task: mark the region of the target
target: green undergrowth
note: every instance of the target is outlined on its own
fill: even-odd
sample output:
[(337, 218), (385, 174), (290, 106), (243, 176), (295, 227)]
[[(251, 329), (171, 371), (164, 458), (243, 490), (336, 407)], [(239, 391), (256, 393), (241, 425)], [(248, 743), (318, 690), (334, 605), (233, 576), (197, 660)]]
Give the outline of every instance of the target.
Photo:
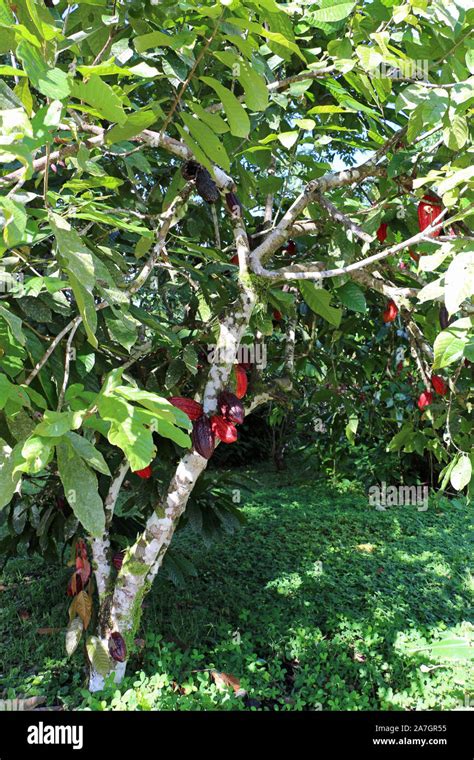
[[(273, 710), (364, 710), (459, 709), (474, 705), (473, 544), (472, 509), (461, 500), (439, 500), (423, 513), (413, 505), (376, 511), (356, 486), (345, 481), (342, 488), (300, 481), (262, 469), (252, 472), (261, 484), (243, 506), (247, 521), (241, 530), (207, 548), (192, 532), (182, 531), (175, 543), (199, 570), (181, 589), (160, 578), (146, 599), (139, 644), (131, 659), (125, 682), (91, 698), (85, 689), (83, 651), (77, 652), (69, 662), (64, 654), (64, 632), (40, 633), (38, 629), (63, 629), (67, 618), (67, 569), (47, 565), (41, 560), (17, 559), (9, 562), (0, 577), (0, 690), (8, 697), (44, 695), (48, 705), (63, 705), (66, 709)], [(240, 683), (225, 689), (213, 671), (233, 676)]]

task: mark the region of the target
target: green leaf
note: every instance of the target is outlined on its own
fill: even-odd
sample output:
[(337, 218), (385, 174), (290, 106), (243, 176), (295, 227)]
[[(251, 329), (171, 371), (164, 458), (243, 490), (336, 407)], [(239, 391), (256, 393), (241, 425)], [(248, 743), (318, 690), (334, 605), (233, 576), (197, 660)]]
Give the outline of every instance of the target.
[(213, 169), (212, 163), (206, 154), (199, 145), (190, 135), (180, 124), (176, 124), (176, 127), (183, 140), (188, 147), (191, 151), (193, 155), (198, 162), (205, 167), (212, 173)]
[(413, 427), (411, 423), (406, 423), (398, 433), (392, 438), (387, 447), (387, 451), (397, 451), (403, 447), (406, 442), (412, 438), (413, 434)]
[(111, 144), (130, 139), (149, 127), (156, 121), (157, 117), (155, 113), (149, 109), (144, 109), (127, 116), (125, 121), (109, 130), (106, 135), (106, 144)]
[(73, 432), (67, 432), (65, 436), (75, 451), (89, 466), (103, 474), (111, 476), (109, 468), (102, 454), (89, 440), (78, 434)]
[(13, 450), (7, 444), (4, 440), (0, 438), (0, 509), (8, 504), (11, 500), (16, 490), (21, 478), (21, 473), (18, 469), (18, 465), (21, 465), (23, 461), (21, 454), (22, 443), (17, 444)]
[(283, 132), (278, 134), (278, 140), (285, 148), (290, 149), (296, 143), (299, 134), (298, 131), (289, 131)]
[(178, 428), (163, 420), (159, 419), (157, 421), (157, 433), (162, 436), (170, 439), (176, 443), (179, 447), (187, 448), (191, 447), (191, 437)]
[(58, 247), (60, 263), (68, 275), (89, 341), (93, 347), (97, 349), (98, 343), (95, 334), (97, 326), (97, 319), (96, 306), (92, 292), (96, 281), (95, 275), (94, 258), (90, 250), (86, 247), (77, 233), (66, 220), (56, 214), (50, 213), (50, 223), (54, 233)]
[(90, 636), (87, 640), (86, 647), (88, 656), (94, 670), (101, 675), (105, 677), (110, 672), (112, 665), (112, 661), (106, 648), (102, 640), (95, 636)]
[(68, 75), (59, 68), (49, 68), (46, 63), (39, 50), (27, 41), (23, 40), (18, 44), (16, 51), (16, 55), (22, 62), (24, 68), (33, 86), (37, 89), (44, 95), (54, 100), (61, 100), (70, 95), (70, 88)]
[(456, 464), (451, 472), (450, 481), (453, 487), (458, 491), (464, 489), (470, 482), (472, 475), (472, 467), (470, 457), (466, 454), (461, 454)]
[(186, 103), (199, 119), (205, 123), (217, 134), (224, 134), (229, 131), (229, 126), (219, 114), (208, 111), (198, 103), (190, 101), (186, 101)]
[(345, 0), (321, 0), (320, 9), (311, 12), (311, 23), (316, 26), (320, 23), (334, 23), (343, 20), (349, 16), (357, 3)]
[(461, 114), (455, 113), (450, 115), (450, 117), (446, 125), (443, 130), (443, 140), (445, 144), (450, 150), (457, 151), (464, 147), (467, 141), (469, 134), (468, 124), (466, 118)]
[(0, 197), (0, 208), (3, 208), (4, 223), (3, 226), (3, 238), (6, 246), (10, 248), (24, 241), (24, 237), (27, 223), (27, 217), (24, 206), (10, 198)]
[[(269, 99), (269, 93), (264, 78), (257, 73), (257, 72), (248, 62), (240, 60), (236, 65), (239, 67), (238, 79), (244, 89), (244, 100), (249, 109), (253, 111), (263, 111), (268, 107)], [(298, 47), (296, 45), (285, 40), (286, 46), (296, 50), (296, 52), (300, 55)], [(265, 32), (266, 37), (271, 35), (272, 40), (274, 37), (285, 39), (282, 35), (269, 32)]]
[[(289, 40), (282, 34), (278, 32), (273, 32), (266, 29), (262, 27), (260, 34), (276, 44), (280, 45), (295, 54), (306, 64), (306, 60), (303, 54), (296, 43)], [(255, 110), (263, 110), (261, 107)], [(268, 98), (268, 91), (267, 96)]]
[(336, 294), (342, 303), (349, 309), (356, 312), (364, 313), (368, 310), (364, 293), (360, 287), (354, 283), (349, 281), (340, 288), (337, 289)]
[(317, 314), (336, 327), (339, 327), (342, 316), (342, 309), (331, 307), (329, 304), (331, 300), (331, 293), (321, 288), (317, 288), (314, 284), (308, 281), (300, 281), (298, 284), (303, 297), (308, 306)]
[(70, 272), (68, 272), (70, 283), (79, 309), (89, 342), (94, 348), (98, 348), (98, 342), (96, 337), (97, 319), (96, 305), (93, 294), (82, 286), (79, 280)]
[(348, 422), (345, 429), (345, 433), (347, 438), (352, 445), (354, 444), (359, 422), (357, 415), (351, 414)]
[(66, 634), (65, 646), (68, 657), (72, 656), (72, 655), (77, 648), (83, 633), (84, 627), (81, 617), (76, 617), (71, 621), (69, 622)]
[(60, 412), (48, 410), (44, 412), (43, 419), (35, 428), (35, 434), (43, 436), (52, 437), (62, 436), (72, 428), (75, 424), (75, 415), (73, 411), (64, 412)]
[(174, 35), (166, 34), (159, 31), (154, 31), (150, 33), (137, 36), (134, 40), (134, 44), (137, 52), (141, 53), (153, 48), (165, 47), (169, 46), (174, 47)]
[(65, 495), (75, 515), (86, 531), (95, 537), (101, 538), (105, 529), (105, 517), (102, 500), (98, 492), (98, 484), (96, 476), (77, 453), (66, 437), (56, 448), (59, 476), (63, 485)]
[(231, 132), (234, 136), (244, 137), (248, 136), (250, 129), (250, 120), (245, 110), (234, 94), (214, 79), (210, 77), (201, 77), (202, 81), (215, 90), (223, 105), (229, 124)]
[(181, 117), (184, 123), (193, 137), (212, 162), (220, 166), (226, 171), (230, 171), (230, 161), (225, 149), (218, 137), (208, 126), (189, 114), (181, 113)]
[(92, 75), (86, 82), (73, 81), (71, 96), (75, 98), (82, 100), (91, 105), (101, 116), (109, 121), (123, 124), (127, 118), (121, 100), (113, 89), (100, 78), (96, 75)]
[(190, 421), (186, 414), (172, 405), (167, 399), (162, 397), (155, 393), (130, 386), (118, 386), (114, 389), (114, 393), (123, 397), (128, 400), (134, 401), (138, 403), (155, 414), (159, 418), (171, 423), (175, 422), (186, 429), (190, 428)]
[(109, 442), (122, 450), (129, 461), (131, 470), (135, 471), (148, 466), (155, 456), (156, 449), (150, 427), (146, 427), (138, 409), (124, 400), (115, 395), (110, 397), (103, 397), (99, 399), (98, 407), (101, 418), (111, 422), (108, 437)]
[(138, 336), (137, 333), (137, 323), (124, 315), (119, 319), (114, 319), (106, 315), (105, 319), (111, 339), (129, 351), (136, 341)]
[(18, 471), (26, 472), (30, 474), (34, 474), (40, 472), (46, 467), (50, 460), (53, 452), (53, 442), (46, 437), (33, 435), (24, 442), (21, 453), (26, 461), (17, 467)]
[(456, 312), (464, 300), (474, 295), (474, 252), (468, 251), (464, 251), (454, 257), (449, 266), (445, 276), (445, 303), (447, 311), (450, 315)]
[(7, 324), (15, 340), (22, 346), (26, 344), (26, 339), (22, 329), (22, 320), (14, 314), (7, 309), (4, 305), (0, 304), (0, 318), (3, 318)]
[(434, 342), (433, 348), (434, 352), (434, 357), (433, 370), (440, 369), (445, 367), (459, 360), (463, 357), (464, 347), (468, 342), (467, 330), (471, 324), (471, 319), (465, 318), (456, 321), (445, 330), (439, 333)]

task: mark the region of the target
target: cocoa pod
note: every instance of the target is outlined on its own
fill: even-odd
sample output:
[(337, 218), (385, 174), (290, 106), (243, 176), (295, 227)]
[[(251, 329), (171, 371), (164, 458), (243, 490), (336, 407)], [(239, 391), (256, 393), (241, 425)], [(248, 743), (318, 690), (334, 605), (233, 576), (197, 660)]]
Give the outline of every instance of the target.
[(239, 200), (235, 194), (231, 192), (232, 193), (226, 193), (225, 198), (227, 206), (230, 212), (234, 216), (241, 216), (241, 205)]
[(204, 168), (200, 166), (196, 174), (195, 181), (196, 189), (200, 196), (207, 202), (211, 204), (215, 203), (219, 199), (220, 195), (218, 189), (209, 172)]
[(219, 395), (218, 402), (218, 406), (222, 417), (228, 421), (237, 424), (242, 424), (244, 420), (244, 408), (242, 402), (238, 399), (236, 395), (228, 391), (224, 391)]
[(127, 654), (126, 645), (124, 640), (121, 634), (117, 632), (112, 632), (108, 641), (108, 647), (110, 656), (117, 662), (124, 662), (127, 658)]
[(233, 443), (237, 440), (238, 436), (237, 430), (233, 423), (229, 422), (219, 415), (211, 416), (211, 427), (215, 435), (224, 443), (229, 444)]
[(194, 422), (192, 433), (192, 442), (196, 452), (206, 459), (211, 457), (215, 447), (215, 435), (211, 427), (209, 419), (206, 415), (202, 415), (199, 419)]
[(450, 322), (449, 315), (449, 314), (445, 306), (441, 305), (439, 309), (439, 319), (440, 325), (443, 330), (447, 328), (448, 327)]
[(183, 397), (172, 397), (168, 399), (171, 404), (182, 411), (188, 416), (190, 420), (194, 421), (199, 419), (203, 413), (203, 408), (201, 404), (191, 399)]
[(244, 397), (247, 391), (248, 385), (248, 380), (247, 375), (244, 368), (239, 364), (235, 366), (236, 385), (236, 389), (235, 394), (239, 400)]
[(125, 554), (124, 550), (120, 552), (118, 552), (113, 555), (112, 562), (116, 570), (118, 571), (121, 569), (123, 562)]
[(200, 167), (199, 163), (193, 160), (187, 160), (183, 165), (181, 169), (181, 173), (184, 179), (189, 180), (195, 179), (198, 171)]
[(144, 479), (149, 479), (152, 475), (152, 469), (150, 465), (142, 469), (133, 472), (137, 475), (141, 478)]

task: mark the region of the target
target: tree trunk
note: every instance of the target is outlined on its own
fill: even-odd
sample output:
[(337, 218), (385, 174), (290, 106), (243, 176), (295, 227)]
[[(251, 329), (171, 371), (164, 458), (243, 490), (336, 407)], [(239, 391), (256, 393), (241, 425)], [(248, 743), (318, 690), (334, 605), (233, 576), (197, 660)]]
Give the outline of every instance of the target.
[[(186, 453), (179, 462), (163, 501), (158, 503), (143, 532), (132, 547), (127, 550), (122, 566), (118, 573), (114, 587), (110, 590), (110, 575), (104, 567), (104, 563), (108, 548), (108, 537), (92, 543), (100, 602), (99, 625), (100, 635), (105, 648), (111, 632), (119, 632), (125, 641), (128, 657), (132, 651), (141, 616), (143, 599), (150, 588), (160, 568), (180, 518), (186, 507), (190, 495), (199, 477), (207, 466), (207, 460), (193, 450)], [(242, 337), (248, 325), (255, 303), (256, 297), (245, 271), (248, 248), (245, 232), (239, 220), (235, 220), (237, 249), (244, 268), (241, 284), (241, 292), (234, 311), (221, 320), (218, 341), (203, 396), (203, 406), (205, 414), (213, 414), (217, 409), (218, 395), (227, 385)], [(102, 689), (105, 678), (91, 668), (89, 687), (92, 692)], [(125, 675), (126, 663), (115, 663), (109, 672), (115, 672), (115, 682), (119, 683)]]

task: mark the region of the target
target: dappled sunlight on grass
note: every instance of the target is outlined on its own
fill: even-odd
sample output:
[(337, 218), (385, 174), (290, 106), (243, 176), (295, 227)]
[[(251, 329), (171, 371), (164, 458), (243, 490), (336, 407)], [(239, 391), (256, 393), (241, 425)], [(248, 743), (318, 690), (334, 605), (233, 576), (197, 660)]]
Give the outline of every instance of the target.
[[(453, 709), (472, 693), (474, 661), (446, 661), (439, 668), (432, 665), (429, 647), (450, 629), (472, 618), (473, 580), (468, 573), (472, 555), (473, 528), (469, 508), (446, 510), (442, 516), (432, 509), (422, 513), (409, 507), (377, 511), (369, 506), (364, 496), (356, 493), (339, 494), (321, 485), (280, 486), (276, 475), (272, 487), (262, 487), (244, 507), (247, 523), (241, 530), (208, 548), (186, 528), (176, 537), (175, 548), (193, 561), (199, 573), (178, 590), (162, 577), (146, 602), (143, 624), (146, 642), (143, 652), (131, 659), (128, 679), (120, 689), (114, 688), (90, 705), (95, 709), (244, 709), (247, 703), (229, 693), (219, 691), (209, 674), (212, 669), (236, 675), (257, 709)], [(36, 625), (65, 626), (67, 601), (56, 584), (57, 571), (42, 565), (33, 592), (22, 588), (15, 599), (10, 598), (2, 620), (2, 688), (9, 683), (18, 690), (29, 685), (24, 663), (33, 663), (39, 653), (36, 677), (49, 656), (61, 663), (63, 636), (34, 637)], [(63, 659), (62, 686), (57, 675), (36, 685), (70, 705), (82, 703), (78, 683), (81, 662), (76, 656), (71, 666)], [(12, 642), (19, 624), (13, 608), (26, 604), (31, 608), (31, 619), (22, 625), (19, 643)], [(6, 574), (18, 571), (26, 566), (16, 560)]]

